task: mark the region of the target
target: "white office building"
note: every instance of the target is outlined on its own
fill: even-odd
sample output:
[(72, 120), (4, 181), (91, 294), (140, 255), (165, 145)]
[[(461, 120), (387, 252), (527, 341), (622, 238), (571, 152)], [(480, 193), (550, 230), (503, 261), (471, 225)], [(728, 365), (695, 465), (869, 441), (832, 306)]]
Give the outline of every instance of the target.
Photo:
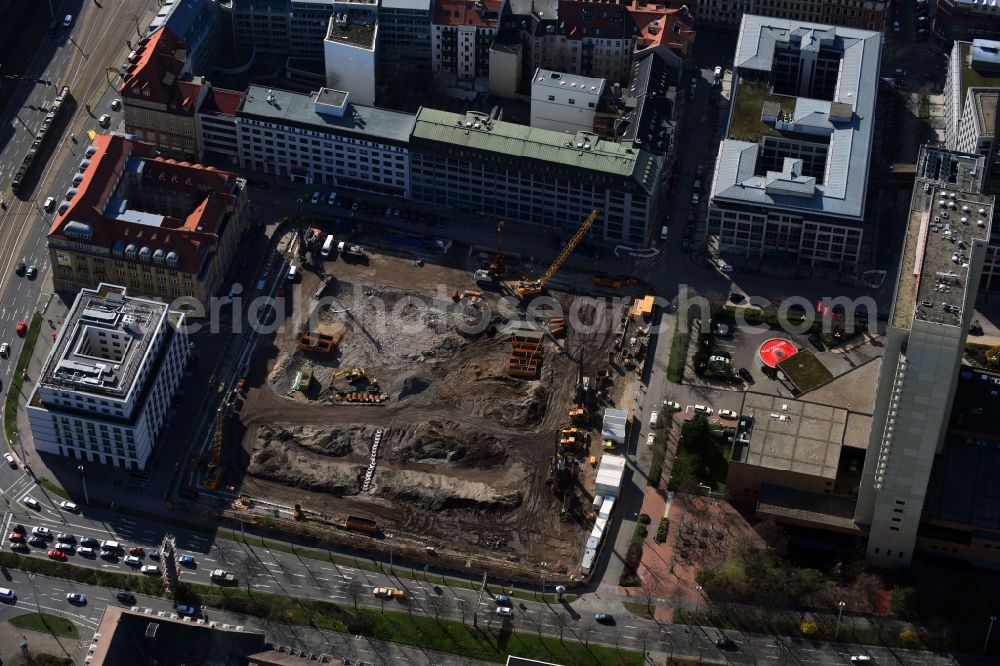
[(143, 470), (166, 428), (172, 399), (178, 391), (191, 346), (183, 326), (185, 314), (170, 311), (165, 303), (127, 296), (125, 287), (102, 283), (95, 289), (82, 289), (70, 310), (40, 374), (40, 378), (28, 401), (27, 414), (36, 451), (133, 470)]
[(378, 39), (378, 24), (373, 15), (352, 13), (337, 13), (330, 17), (328, 30), (324, 42), (324, 62), (326, 86), (333, 89), (348, 91), (359, 104), (373, 105), (375, 101), (376, 58), (376, 47)]
[(995, 198), (978, 193), (982, 175), (982, 158), (924, 147), (920, 154), (893, 307), (887, 327), (867, 453), (855, 511), (855, 522), (869, 528), (867, 561), (881, 567), (908, 567), (913, 555), (935, 456), (942, 453), (949, 421), (987, 243)]
[(240, 166), (264, 173), (288, 177), (299, 182), (360, 190), (398, 197), (409, 197), (410, 187), (408, 141), (417, 119), (413, 115), (353, 104), (353, 94), (344, 91), (325, 89), (309, 94), (250, 86), (237, 113), (238, 151)]
[(707, 228), (726, 258), (743, 257), (749, 263), (766, 261), (841, 269), (855, 267), (860, 258), (882, 43), (881, 33), (744, 14), (735, 57), (728, 128), (719, 149), (711, 184)]
[(574, 133), (581, 131), (590, 132), (594, 130), (594, 122), (601, 97), (604, 92), (606, 83), (604, 79), (585, 77), (538, 68), (532, 78), (531, 91), (531, 116), (530, 123), (532, 127)]

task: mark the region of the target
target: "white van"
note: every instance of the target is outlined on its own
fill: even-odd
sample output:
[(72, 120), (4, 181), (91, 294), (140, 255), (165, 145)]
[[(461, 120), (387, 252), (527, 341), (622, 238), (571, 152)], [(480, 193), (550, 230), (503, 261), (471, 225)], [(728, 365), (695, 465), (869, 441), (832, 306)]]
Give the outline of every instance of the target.
[(64, 16), (63, 22), (63, 26), (66, 27), (70, 27), (72, 23), (73, 19), (73, 18), (72, 14), (68, 14)]
[(295, 282), (298, 277), (298, 268), (296, 265), (292, 264), (289, 268), (286, 278), (288, 282)]
[(661, 241), (665, 241), (667, 240), (668, 232), (668, 227), (665, 225), (661, 226), (660, 239)]
[(323, 244), (321, 251), (321, 255), (324, 257), (328, 257), (331, 253), (333, 248), (334, 242), (334, 238), (332, 234), (327, 236)]
[(13, 601), (15, 598), (15, 594), (13, 590), (6, 588), (0, 587), (0, 600), (7, 601)]
[(109, 550), (116, 551), (121, 550), (121, 546), (118, 542), (111, 540), (106, 540), (101, 542), (101, 548), (104, 550)]
[(657, 427), (659, 412), (657, 411), (653, 411), (650, 416), (649, 425), (652, 429), (653, 428)]

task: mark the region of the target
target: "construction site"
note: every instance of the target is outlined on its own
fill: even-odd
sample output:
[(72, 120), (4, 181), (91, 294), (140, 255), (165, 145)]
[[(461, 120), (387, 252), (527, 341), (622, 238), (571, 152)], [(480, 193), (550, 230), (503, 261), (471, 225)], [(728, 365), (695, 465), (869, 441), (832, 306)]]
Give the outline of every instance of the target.
[[(594, 476), (599, 457), (616, 446), (601, 440), (601, 412), (621, 400), (636, 383), (632, 305), (548, 290), (546, 284), (594, 221), (595, 211), (542, 278), (514, 282), (499, 250), (487, 267), (465, 254), (439, 263), (363, 250), (365, 261), (345, 261), (345, 256), (302, 258), (301, 282), (286, 290), (286, 312), (295, 312), (291, 322), (259, 342), (248, 373), (217, 422), (217, 458), (210, 463), (205, 488), (222, 488), (305, 522), (337, 528), (360, 522), (369, 536), (391, 536), (396, 553), (435, 553), (527, 571), (541, 563), (552, 573), (573, 576), (593, 524)], [(532, 317), (525, 315), (527, 303), (543, 293), (553, 306)], [(578, 313), (581, 327), (568, 326), (568, 313)]]

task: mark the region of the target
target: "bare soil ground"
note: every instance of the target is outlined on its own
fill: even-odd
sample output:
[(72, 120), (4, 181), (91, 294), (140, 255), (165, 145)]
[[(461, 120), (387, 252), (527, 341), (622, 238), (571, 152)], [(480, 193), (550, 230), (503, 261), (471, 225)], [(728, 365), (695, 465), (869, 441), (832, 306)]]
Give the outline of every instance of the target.
[[(318, 276), (304, 270), (302, 285), (289, 296), (302, 312), (314, 312), (319, 322), (341, 322), (347, 327), (336, 353), (321, 356), (294, 349), (299, 325), (288, 326), (259, 346), (249, 376), (249, 390), (240, 413), (243, 430), (240, 462), (230, 468), (245, 470), (238, 491), (289, 506), (299, 502), (304, 508), (333, 517), (351, 514), (374, 518), (400, 543), (512, 563), (546, 561), (554, 571), (575, 572), (590, 527), (586, 516), (592, 501), (593, 471), (585, 462), (591, 451), (580, 451), (571, 471), (575, 482), (565, 498), (557, 497), (546, 483), (560, 427), (566, 427), (582, 356), (584, 373), (606, 369), (613, 324), (583, 334), (568, 328), (562, 347), (572, 352), (572, 358), (548, 339), (542, 375), (537, 381), (510, 378), (505, 371), (510, 352), (509, 325), (495, 292), (484, 295), (491, 309), (493, 326), (480, 336), (462, 334), (450, 312), (453, 291), (473, 288), (469, 272), (428, 265), (418, 269), (410, 260), (374, 255), (367, 265), (326, 264), (338, 279), (325, 293), (335, 298), (318, 308), (311, 296), (318, 286)], [(330, 379), (338, 369), (361, 367), (389, 398), (379, 406), (331, 404), (333, 394), (350, 386), (345, 376)], [(375, 431), (383, 430), (376, 471), (366, 492), (363, 485)], [(308, 366), (314, 374), (313, 388), (306, 394), (290, 391), (294, 375)], [(553, 294), (566, 307), (572, 296)]]

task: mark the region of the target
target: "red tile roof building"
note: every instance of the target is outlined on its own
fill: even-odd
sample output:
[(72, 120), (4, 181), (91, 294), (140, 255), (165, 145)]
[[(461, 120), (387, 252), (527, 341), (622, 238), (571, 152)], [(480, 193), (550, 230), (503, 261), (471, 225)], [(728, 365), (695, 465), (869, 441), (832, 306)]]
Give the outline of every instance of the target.
[(235, 174), (154, 155), (157, 148), (149, 143), (130, 140), (121, 135), (98, 135), (87, 149), (76, 184), (68, 193), (49, 231), (48, 240), (55, 290), (73, 293), (107, 280), (127, 287), (130, 294), (171, 300), (186, 296), (203, 301), (224, 289), (222, 284), (247, 221), (246, 181)]
[(595, 2), (584, 0), (505, 0), (500, 12), (500, 26), (494, 43), (490, 66), (491, 90), (498, 95), (510, 94), (511, 69), (520, 69), (516, 76), (521, 92), (525, 92), (532, 72), (539, 68), (588, 77), (608, 79), (609, 84), (627, 82), (634, 58), (656, 51), (678, 71), (690, 51), (695, 35), (692, 15), (686, 7), (669, 8), (661, 4)]
[(432, 71), (438, 75), (452, 75), (457, 82), (469, 82), (478, 77), (489, 76), (489, 53), (497, 28), (497, 22), (500, 0), (436, 0), (431, 29)]
[[(119, 92), (124, 104), (124, 116), (126, 131), (156, 145), (163, 155), (190, 160), (201, 160), (206, 149), (198, 117), (202, 113), (223, 118), (233, 118), (242, 98), (240, 93), (216, 90), (202, 77), (192, 75), (187, 44), (164, 26), (138, 42), (125, 71)], [(235, 126), (232, 120), (232, 136), (235, 137)]]

